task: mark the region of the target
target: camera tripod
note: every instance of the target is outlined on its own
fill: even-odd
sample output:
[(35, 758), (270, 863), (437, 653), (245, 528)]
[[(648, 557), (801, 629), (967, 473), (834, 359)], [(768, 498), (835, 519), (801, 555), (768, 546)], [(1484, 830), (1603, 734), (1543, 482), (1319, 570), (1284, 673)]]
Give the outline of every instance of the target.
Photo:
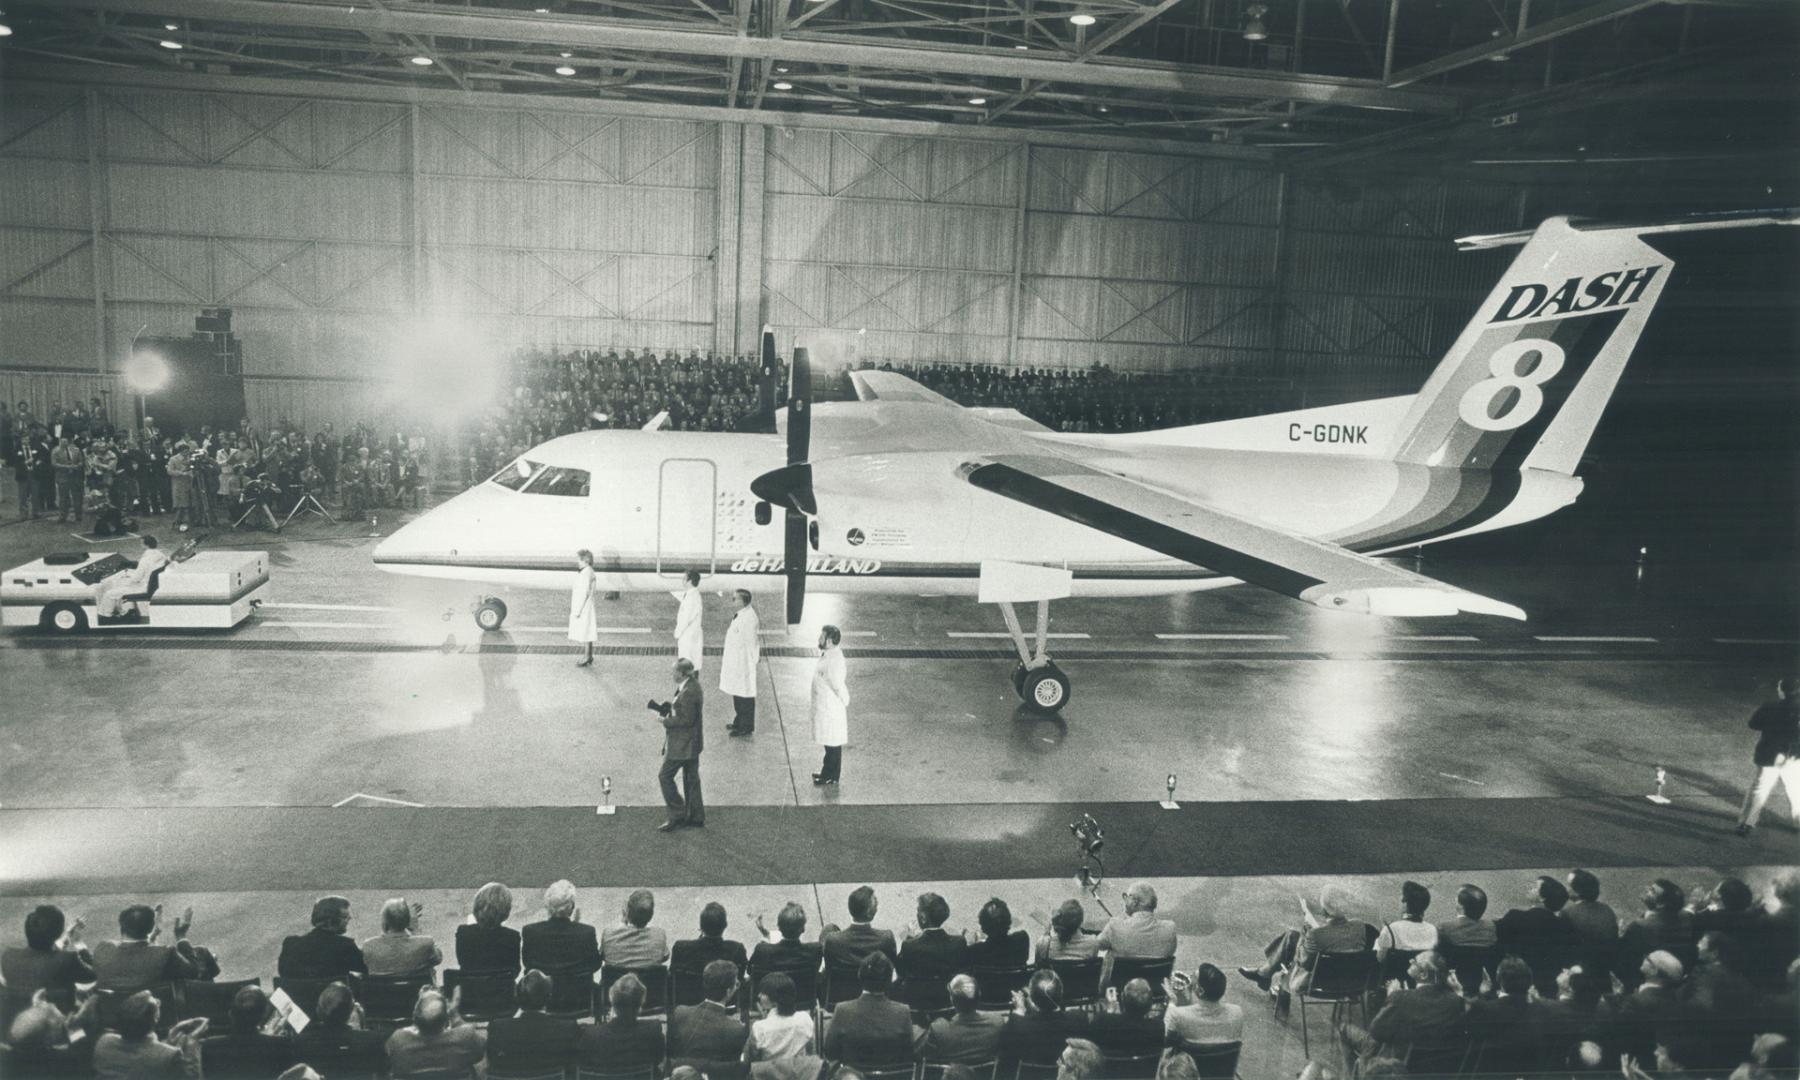
[(307, 490), (302, 492), (298, 500), (276, 529), (284, 527), (302, 512), (319, 516), (335, 525), (336, 519), (325, 508), (311, 491)]
[(262, 498), (252, 499), (245, 510), (235, 520), (231, 526), (234, 530), (242, 527), (244, 523), (260, 510), (272, 531), (279, 532), (283, 524), (277, 522), (272, 510)]

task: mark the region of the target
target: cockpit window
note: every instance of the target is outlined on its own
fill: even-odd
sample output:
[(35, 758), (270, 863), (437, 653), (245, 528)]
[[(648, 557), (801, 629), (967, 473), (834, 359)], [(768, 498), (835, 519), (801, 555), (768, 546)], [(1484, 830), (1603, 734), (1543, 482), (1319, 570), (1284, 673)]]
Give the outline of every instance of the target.
[(515, 491), (522, 489), (530, 480), (545, 468), (542, 464), (530, 462), (522, 457), (503, 468), (490, 478), (492, 482)]
[(590, 488), (590, 474), (585, 470), (552, 466), (548, 466), (533, 476), (524, 490), (526, 494), (577, 497), (588, 496)]

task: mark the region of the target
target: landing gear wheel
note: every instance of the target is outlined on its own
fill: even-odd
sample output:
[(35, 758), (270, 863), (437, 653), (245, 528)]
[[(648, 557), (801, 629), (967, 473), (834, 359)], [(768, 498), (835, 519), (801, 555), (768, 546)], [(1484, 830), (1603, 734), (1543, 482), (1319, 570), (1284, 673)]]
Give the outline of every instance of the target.
[(85, 613), (78, 605), (62, 603), (53, 605), (46, 609), (43, 615), (43, 625), (54, 632), (65, 635), (78, 633), (87, 629), (88, 623)]
[(507, 605), (497, 597), (484, 597), (475, 608), (475, 619), (479, 628), (486, 632), (496, 632), (500, 630), (508, 614)]
[(1052, 663), (1024, 674), (1021, 694), (1027, 705), (1045, 713), (1058, 713), (1067, 702), (1071, 691), (1071, 684), (1066, 675)]
[(1025, 664), (1021, 663), (1016, 666), (1011, 675), (1011, 681), (1015, 691), (1022, 699), (1026, 697), (1025, 690), (1025, 682), (1027, 671)]

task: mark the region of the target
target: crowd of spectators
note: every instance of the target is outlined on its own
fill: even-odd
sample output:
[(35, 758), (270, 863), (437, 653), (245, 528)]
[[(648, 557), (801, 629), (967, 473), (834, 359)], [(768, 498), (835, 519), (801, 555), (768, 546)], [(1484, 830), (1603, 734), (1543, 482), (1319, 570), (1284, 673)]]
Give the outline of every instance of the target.
[(126, 519), (171, 514), (177, 527), (229, 525), (241, 519), (262, 525), (253, 511), (266, 504), (272, 514), (284, 514), (305, 496), (334, 501), (341, 515), (354, 520), (380, 507), (418, 506), (420, 490), (427, 484), (428, 442), (419, 432), (384, 435), (365, 425), (354, 425), (341, 437), (329, 422), (310, 436), (284, 418), (266, 432), (243, 420), (235, 430), (162, 431), (153, 415), (138, 423), (115, 423), (98, 397), (86, 405), (76, 403), (53, 409), (40, 420), (23, 401), (10, 411), (0, 406), (0, 461), (10, 468), (17, 488), (19, 516), (33, 518), (55, 512), (60, 522), (94, 520), (97, 533), (117, 534)]
[[(382, 905), (379, 933), (359, 942), (350, 935), (351, 901), (335, 895), (315, 901), (309, 930), (283, 940), (271, 993), (257, 979), (217, 984), (218, 961), (190, 942), (192, 911), (175, 918), (163, 943), (162, 909), (131, 905), (119, 914), (120, 939), (89, 948), (59, 908), (43, 904), (25, 918), (25, 943), (0, 953), (6, 1005), (4, 1072), (8, 1077), (545, 1076), (576, 1070), (679, 1080), (822, 1080), (828, 1076), (907, 1075), (920, 1064), (953, 1080), (983, 1076), (1180, 1080), (1232, 1075), (1244, 1037), (1244, 1007), (1226, 1001), (1227, 975), (1211, 963), (1175, 970), (1176, 931), (1146, 883), (1131, 886), (1123, 913), (1093, 927), (1080, 901), (1065, 902), (1035, 941), (998, 897), (981, 906), (973, 927), (953, 933), (945, 898), (924, 892), (899, 932), (878, 925), (878, 894), (866, 885), (849, 894), (850, 924), (809, 934), (805, 907), (785, 904), (772, 933), (758, 915), (753, 948), (730, 938), (725, 908), (707, 903), (694, 938), (671, 942), (648, 889), (631, 892), (616, 923), (584, 922), (573, 884), (560, 880), (545, 890), (543, 918), (512, 928), (513, 892), (492, 882), (474, 894), (471, 916), (443, 946), (416, 930), (420, 909), (397, 897)], [(1335, 1042), (1358, 1075), (1624, 1075), (1630, 1080), (1712, 1077), (1756, 1080), (1794, 1074), (1800, 871), (1783, 875), (1765, 905), (1740, 881), (1728, 878), (1695, 904), (1666, 879), (1649, 886), (1642, 916), (1619, 920), (1599, 897), (1597, 878), (1577, 869), (1572, 892), (1554, 877), (1535, 879), (1529, 904), (1490, 921), (1481, 889), (1463, 885), (1455, 918), (1428, 923), (1429, 892), (1408, 881), (1397, 914), (1379, 926), (1350, 917), (1336, 888), (1303, 909), (1306, 924), (1270, 945), (1279, 965), (1239, 970), (1274, 996), (1342, 992), (1345, 969), (1362, 967), (1352, 997), (1368, 999), (1368, 1024), (1342, 1023)]]

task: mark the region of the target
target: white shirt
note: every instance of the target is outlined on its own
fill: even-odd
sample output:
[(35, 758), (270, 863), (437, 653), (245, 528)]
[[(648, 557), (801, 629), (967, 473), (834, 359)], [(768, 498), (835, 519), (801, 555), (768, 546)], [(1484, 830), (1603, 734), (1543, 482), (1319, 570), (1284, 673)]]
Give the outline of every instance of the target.
[(1390, 950), (1397, 949), (1406, 952), (1422, 952), (1436, 949), (1438, 942), (1438, 931), (1434, 924), (1401, 919), (1385, 924), (1376, 940), (1375, 949), (1378, 957), (1385, 957)]

